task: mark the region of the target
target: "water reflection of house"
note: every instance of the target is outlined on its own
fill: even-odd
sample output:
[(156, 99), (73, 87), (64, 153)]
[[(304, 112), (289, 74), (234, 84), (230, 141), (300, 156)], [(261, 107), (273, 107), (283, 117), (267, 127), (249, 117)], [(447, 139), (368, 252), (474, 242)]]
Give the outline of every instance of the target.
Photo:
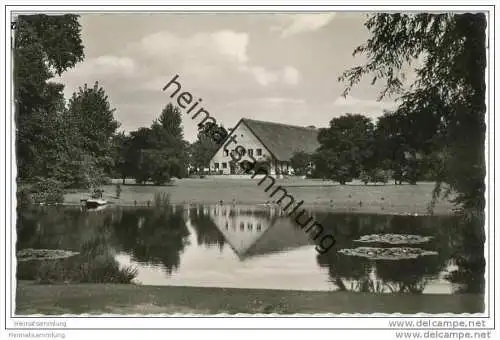
[(297, 226), (288, 218), (284, 216), (278, 208), (272, 209), (261, 209), (257, 207), (214, 206), (205, 208), (210, 215), (218, 229), (222, 232), (226, 241), (241, 260), (254, 256), (278, 252), (302, 246), (311, 244), (306, 233)]

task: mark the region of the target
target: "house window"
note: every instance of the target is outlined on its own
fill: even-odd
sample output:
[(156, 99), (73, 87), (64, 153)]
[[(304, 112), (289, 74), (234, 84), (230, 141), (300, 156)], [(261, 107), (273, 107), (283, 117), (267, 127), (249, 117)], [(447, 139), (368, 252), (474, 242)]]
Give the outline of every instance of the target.
[(256, 152), (257, 156), (261, 156), (262, 154), (262, 150), (263, 149), (260, 148), (256, 149)]
[(217, 161), (215, 164), (214, 162), (214, 167), (215, 169), (219, 169), (219, 164)]
[(240, 230), (244, 230), (245, 225), (244, 222), (240, 222)]
[(222, 163), (222, 168), (225, 169), (227, 168), (227, 163), (225, 162)]
[(229, 152), (226, 148), (224, 151), (224, 156), (226, 156), (226, 158), (229, 154)]
[(253, 149), (248, 149), (248, 154), (249, 156), (253, 156)]

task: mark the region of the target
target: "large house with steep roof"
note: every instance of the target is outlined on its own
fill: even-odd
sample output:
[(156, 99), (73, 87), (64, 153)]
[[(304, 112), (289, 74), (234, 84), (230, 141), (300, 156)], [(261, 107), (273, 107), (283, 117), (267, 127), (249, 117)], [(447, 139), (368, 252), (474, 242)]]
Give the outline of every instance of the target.
[[(319, 143), (317, 139), (318, 131), (315, 127), (303, 127), (271, 122), (242, 118), (230, 132), (229, 136), (223, 144), (217, 151), (212, 158), (210, 162), (210, 171), (222, 174), (240, 174), (244, 172), (244, 162), (262, 162), (267, 161), (269, 165), (269, 174), (284, 173), (286, 174), (291, 172), (290, 160), (296, 152), (300, 152), (313, 153), (319, 147)], [(246, 152), (239, 158), (238, 162), (234, 162), (231, 154), (238, 146), (242, 146)], [(234, 142), (231, 141), (231, 135), (233, 139)]]

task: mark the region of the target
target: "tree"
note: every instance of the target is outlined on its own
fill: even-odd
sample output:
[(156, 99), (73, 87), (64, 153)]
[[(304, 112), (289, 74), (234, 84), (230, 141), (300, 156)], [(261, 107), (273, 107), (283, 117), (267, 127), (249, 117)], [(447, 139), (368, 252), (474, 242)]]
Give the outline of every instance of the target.
[(197, 139), (190, 147), (190, 160), (193, 167), (202, 169), (208, 166), (210, 160), (218, 149), (219, 149), (223, 142), (228, 137), (228, 132), (224, 127), (212, 122), (208, 122), (199, 127)]
[(63, 170), (59, 164), (69, 154), (64, 152), (66, 136), (62, 116), (65, 104), (63, 93), (63, 85), (47, 81), (56, 75), (60, 75), (68, 69), (73, 67), (84, 58), (83, 47), (81, 39), (81, 30), (78, 20), (78, 15), (21, 15), (17, 17), (14, 41), (14, 91), (16, 130), (16, 148), (18, 167), (18, 178), (23, 181), (29, 181), (39, 176), (44, 177), (50, 177)]
[(314, 170), (311, 177), (326, 179), (331, 177), (331, 174), (334, 170), (333, 165), (333, 161), (336, 157), (335, 153), (328, 150), (324, 150), (320, 152), (316, 151), (312, 156), (312, 158), (314, 165)]
[(172, 166), (176, 163), (177, 159), (172, 159), (168, 153), (162, 150), (154, 149), (142, 149), (140, 160), (138, 166), (139, 170), (136, 176), (136, 181), (141, 184), (149, 180), (153, 182), (154, 185), (163, 185), (171, 181)]
[(96, 165), (108, 174), (112, 171), (113, 163), (112, 145), (111, 141), (119, 125), (114, 116), (115, 109), (111, 107), (108, 97), (103, 88), (99, 86), (98, 82), (95, 82), (94, 86), (90, 88), (85, 84), (83, 88), (79, 88), (78, 92), (74, 92), (68, 103), (68, 117), (78, 130), (79, 134), (78, 138), (76, 142), (82, 153), (95, 159)]
[[(430, 209), (441, 193), (441, 183), (447, 183), (456, 196), (453, 200), (462, 213), (455, 232), (463, 237), (454, 247), (454, 260), (459, 268), (453, 275), (456, 282), (465, 273), (477, 283), (473, 291), (484, 292), (485, 261), (484, 257), (485, 185), (486, 164), (484, 155), (486, 126), (485, 121), (486, 106), (485, 101), (486, 88), (485, 81), (486, 55), (486, 17), (484, 13), (446, 14), (374, 14), (365, 23), (371, 35), (367, 42), (355, 49), (354, 54), (364, 53), (369, 57), (367, 63), (344, 72), (339, 78), (348, 82), (344, 95), (367, 74), (374, 74), (373, 84), (382, 77), (386, 82), (379, 99), (389, 95), (400, 95), (401, 103), (396, 111), (407, 115), (411, 112), (431, 112), (441, 121), (434, 135), (439, 150), (435, 156), (439, 168), (436, 172), (438, 177)], [(409, 88), (404, 86), (401, 70), (404, 64), (419, 58), (424, 58), (423, 65), (415, 67), (416, 79)], [(470, 256), (469, 249), (474, 249), (475, 256)], [(417, 124), (413, 129), (422, 130)]]
[(144, 183), (150, 180), (159, 185), (167, 183), (171, 177), (183, 178), (186, 174), (187, 162), (187, 142), (182, 139), (183, 134), (182, 131), (181, 118), (179, 109), (169, 104), (162, 111), (159, 118), (155, 120), (149, 128), (141, 128), (131, 132), (126, 144), (122, 144), (123, 149), (120, 152), (125, 158), (123, 165), (128, 175), (134, 178), (137, 183)]
[(294, 170), (296, 175), (303, 176), (307, 174), (310, 170), (310, 164), (312, 160), (312, 156), (302, 151), (298, 152), (294, 153), (291, 159), (290, 160), (291, 165)]
[(114, 135), (112, 142), (114, 162), (114, 173), (122, 179), (122, 184), (126, 184), (125, 183), (126, 178), (133, 175), (134, 171), (134, 166), (132, 162), (131, 151), (132, 153), (132, 138), (130, 135), (126, 135), (123, 131)]
[(182, 120), (180, 111), (178, 107), (174, 107), (170, 102), (162, 111), (158, 120), (158, 122), (169, 136), (176, 140), (183, 140)]
[(158, 120), (155, 121), (151, 127), (151, 139), (150, 143), (154, 149), (162, 150), (162, 157), (169, 160), (169, 176), (174, 176), (180, 178), (185, 177), (187, 173), (187, 166), (188, 160), (187, 149), (187, 145), (183, 138), (182, 122), (180, 110), (169, 103), (162, 111)]
[(318, 140), (320, 144), (315, 158), (318, 163), (319, 169), (327, 177), (335, 179), (343, 184), (358, 176), (363, 169), (368, 166), (368, 162), (372, 154), (373, 136), (374, 125), (369, 118), (359, 114), (347, 114), (343, 116), (334, 118), (330, 121), (330, 127), (325, 129), (320, 129), (318, 136)]
[[(442, 152), (439, 140), (439, 132), (442, 128), (440, 119), (436, 113), (430, 110), (422, 111), (413, 111), (405, 112), (401, 109), (394, 112), (385, 111), (383, 116), (378, 119), (375, 131), (375, 164), (383, 164), (395, 174), (395, 181), (400, 184), (403, 180), (413, 183), (420, 179), (431, 171), (435, 164), (429, 162), (435, 158), (431, 155)], [(424, 162), (422, 159), (430, 160)], [(404, 172), (408, 175), (403, 176)]]
[(391, 170), (396, 184), (402, 184), (402, 181), (406, 179), (405, 173), (409, 171), (413, 174), (417, 174), (417, 170), (410, 167), (418, 164), (410, 162), (410, 155), (414, 155), (418, 152), (413, 148), (421, 146), (417, 143), (412, 141), (412, 130), (410, 122), (401, 112), (385, 112), (383, 116), (378, 119), (374, 135), (375, 150), (375, 155), (376, 163), (382, 164), (387, 168), (384, 170)]
[[(486, 171), (484, 155), (485, 127), (485, 83), (486, 51), (485, 40), (486, 18), (484, 13), (474, 14), (431, 14), (427, 13), (413, 14), (399, 14), (376, 14), (369, 17), (365, 24), (371, 35), (367, 42), (355, 49), (354, 55), (364, 54), (369, 58), (365, 65), (353, 67), (342, 74), (338, 79), (347, 82), (344, 96), (365, 76), (369, 74), (374, 75), (372, 84), (384, 78), (385, 84), (379, 99), (393, 95), (400, 95), (401, 103), (397, 111), (407, 115), (410, 112), (430, 112), (440, 120), (440, 128), (436, 133), (443, 151), (443, 167), (435, 192), (435, 197), (440, 194), (441, 182), (446, 182), (457, 195), (455, 201), (461, 208), (482, 213), (485, 206), (484, 194), (485, 190), (484, 180)], [(419, 58), (424, 58), (423, 65), (415, 67), (416, 79), (409, 88), (403, 82), (404, 74), (402, 70), (405, 65)], [(423, 130), (418, 125), (413, 128)]]

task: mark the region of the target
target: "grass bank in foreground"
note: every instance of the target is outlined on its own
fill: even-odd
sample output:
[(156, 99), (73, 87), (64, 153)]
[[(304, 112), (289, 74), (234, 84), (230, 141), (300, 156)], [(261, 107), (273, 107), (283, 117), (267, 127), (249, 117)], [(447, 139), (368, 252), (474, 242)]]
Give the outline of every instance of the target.
[(41, 285), (26, 281), (18, 281), (16, 299), (16, 315), (43, 314), (168, 314), (180, 313), (185, 314), (252, 313), (278, 313), (283, 314), (306, 313), (310, 314), (319, 313), (394, 313), (413, 314), (421, 312), (426, 313), (479, 313), (484, 311), (484, 294), (432, 295), (394, 295), (342, 292), (318, 292), (248, 289), (206, 288), (198, 287), (152, 286), (108, 284)]
[[(276, 185), (284, 187), (298, 201), (304, 200), (304, 207), (311, 209), (326, 210), (334, 212), (342, 212), (386, 214), (426, 214), (428, 206), (432, 198), (434, 183), (424, 182), (413, 185), (365, 185), (356, 183), (343, 186), (329, 181), (302, 179), (276, 180)], [(119, 205), (147, 205), (148, 200), (153, 204), (153, 197), (155, 193), (163, 193), (170, 194), (170, 201), (175, 204), (214, 204), (218, 202), (244, 204), (261, 204), (265, 202), (279, 199), (280, 193), (276, 194), (274, 198), (270, 196), (270, 192), (265, 192), (266, 184), (258, 185), (259, 179), (188, 179), (176, 180), (172, 186), (132, 185), (123, 185), (119, 199), (115, 197), (115, 185), (104, 186), (104, 199)], [(81, 198), (88, 198), (88, 192), (74, 192), (65, 195), (65, 202), (71, 204), (79, 204)], [(448, 201), (440, 200), (436, 205), (434, 213), (439, 214), (448, 214), (452, 212), (453, 206)]]

